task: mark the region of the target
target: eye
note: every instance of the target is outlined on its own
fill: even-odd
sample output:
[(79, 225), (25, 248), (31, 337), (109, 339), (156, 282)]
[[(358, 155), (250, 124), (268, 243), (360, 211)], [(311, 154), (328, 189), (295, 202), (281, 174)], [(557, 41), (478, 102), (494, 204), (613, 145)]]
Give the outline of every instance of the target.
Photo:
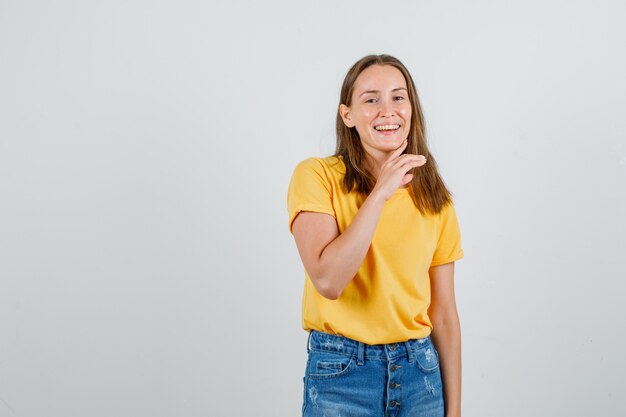
[(368, 99), (364, 102), (367, 103), (372, 103), (376, 102), (376, 99), (375, 98), (372, 98)]
[(402, 96), (397, 96), (394, 98), (397, 102), (398, 101), (404, 100), (404, 97)]

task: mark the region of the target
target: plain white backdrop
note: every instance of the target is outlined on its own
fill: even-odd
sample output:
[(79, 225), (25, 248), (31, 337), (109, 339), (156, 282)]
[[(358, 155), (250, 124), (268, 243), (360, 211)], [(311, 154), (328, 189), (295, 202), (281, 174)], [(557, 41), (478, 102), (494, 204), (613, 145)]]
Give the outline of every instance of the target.
[(287, 223), (286, 190), (293, 167), (305, 158), (334, 152), (334, 120), (341, 82), (350, 65), (368, 53), (389, 53), (401, 59), (413, 74), (424, 110), (430, 147), (455, 198), (466, 256), (456, 267), (456, 289), (463, 336), (463, 414), (470, 417), (625, 416), (624, 301), (626, 270), (626, 104), (625, 7), (621, 1), (320, 1), (58, 1), (0, 0), (0, 417), (201, 416), (299, 416), (307, 336), (300, 326), (300, 306), (304, 272)]

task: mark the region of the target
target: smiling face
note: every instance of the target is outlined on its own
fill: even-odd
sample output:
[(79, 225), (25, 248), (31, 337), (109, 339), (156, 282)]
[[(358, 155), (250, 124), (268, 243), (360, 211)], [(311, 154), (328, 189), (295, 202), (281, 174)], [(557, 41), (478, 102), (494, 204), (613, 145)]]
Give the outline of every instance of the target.
[(339, 111), (345, 125), (356, 129), (360, 138), (364, 150), (376, 160), (383, 160), (387, 154), (397, 149), (408, 136), (410, 131), (412, 110), (408, 94), (406, 81), (402, 73), (392, 65), (373, 65), (368, 67), (359, 74), (355, 82), (349, 107), (341, 103)]

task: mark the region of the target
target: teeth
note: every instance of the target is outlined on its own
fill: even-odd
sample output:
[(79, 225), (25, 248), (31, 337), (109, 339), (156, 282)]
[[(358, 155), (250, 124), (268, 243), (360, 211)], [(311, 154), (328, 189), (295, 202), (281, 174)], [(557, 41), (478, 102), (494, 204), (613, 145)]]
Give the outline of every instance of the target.
[(387, 130), (395, 130), (399, 128), (399, 125), (395, 124), (397, 125), (389, 125), (377, 126), (374, 128), (378, 131)]

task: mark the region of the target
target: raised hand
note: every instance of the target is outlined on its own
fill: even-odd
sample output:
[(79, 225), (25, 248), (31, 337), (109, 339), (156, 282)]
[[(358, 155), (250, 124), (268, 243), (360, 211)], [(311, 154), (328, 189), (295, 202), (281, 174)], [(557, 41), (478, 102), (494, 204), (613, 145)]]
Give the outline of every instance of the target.
[(422, 166), (426, 163), (426, 158), (422, 155), (407, 154), (401, 155), (408, 143), (406, 139), (400, 147), (390, 154), (388, 158), (382, 165), (375, 186), (371, 193), (378, 193), (383, 197), (386, 202), (395, 192), (399, 188), (409, 183), (413, 179), (413, 174), (408, 173), (411, 169)]

